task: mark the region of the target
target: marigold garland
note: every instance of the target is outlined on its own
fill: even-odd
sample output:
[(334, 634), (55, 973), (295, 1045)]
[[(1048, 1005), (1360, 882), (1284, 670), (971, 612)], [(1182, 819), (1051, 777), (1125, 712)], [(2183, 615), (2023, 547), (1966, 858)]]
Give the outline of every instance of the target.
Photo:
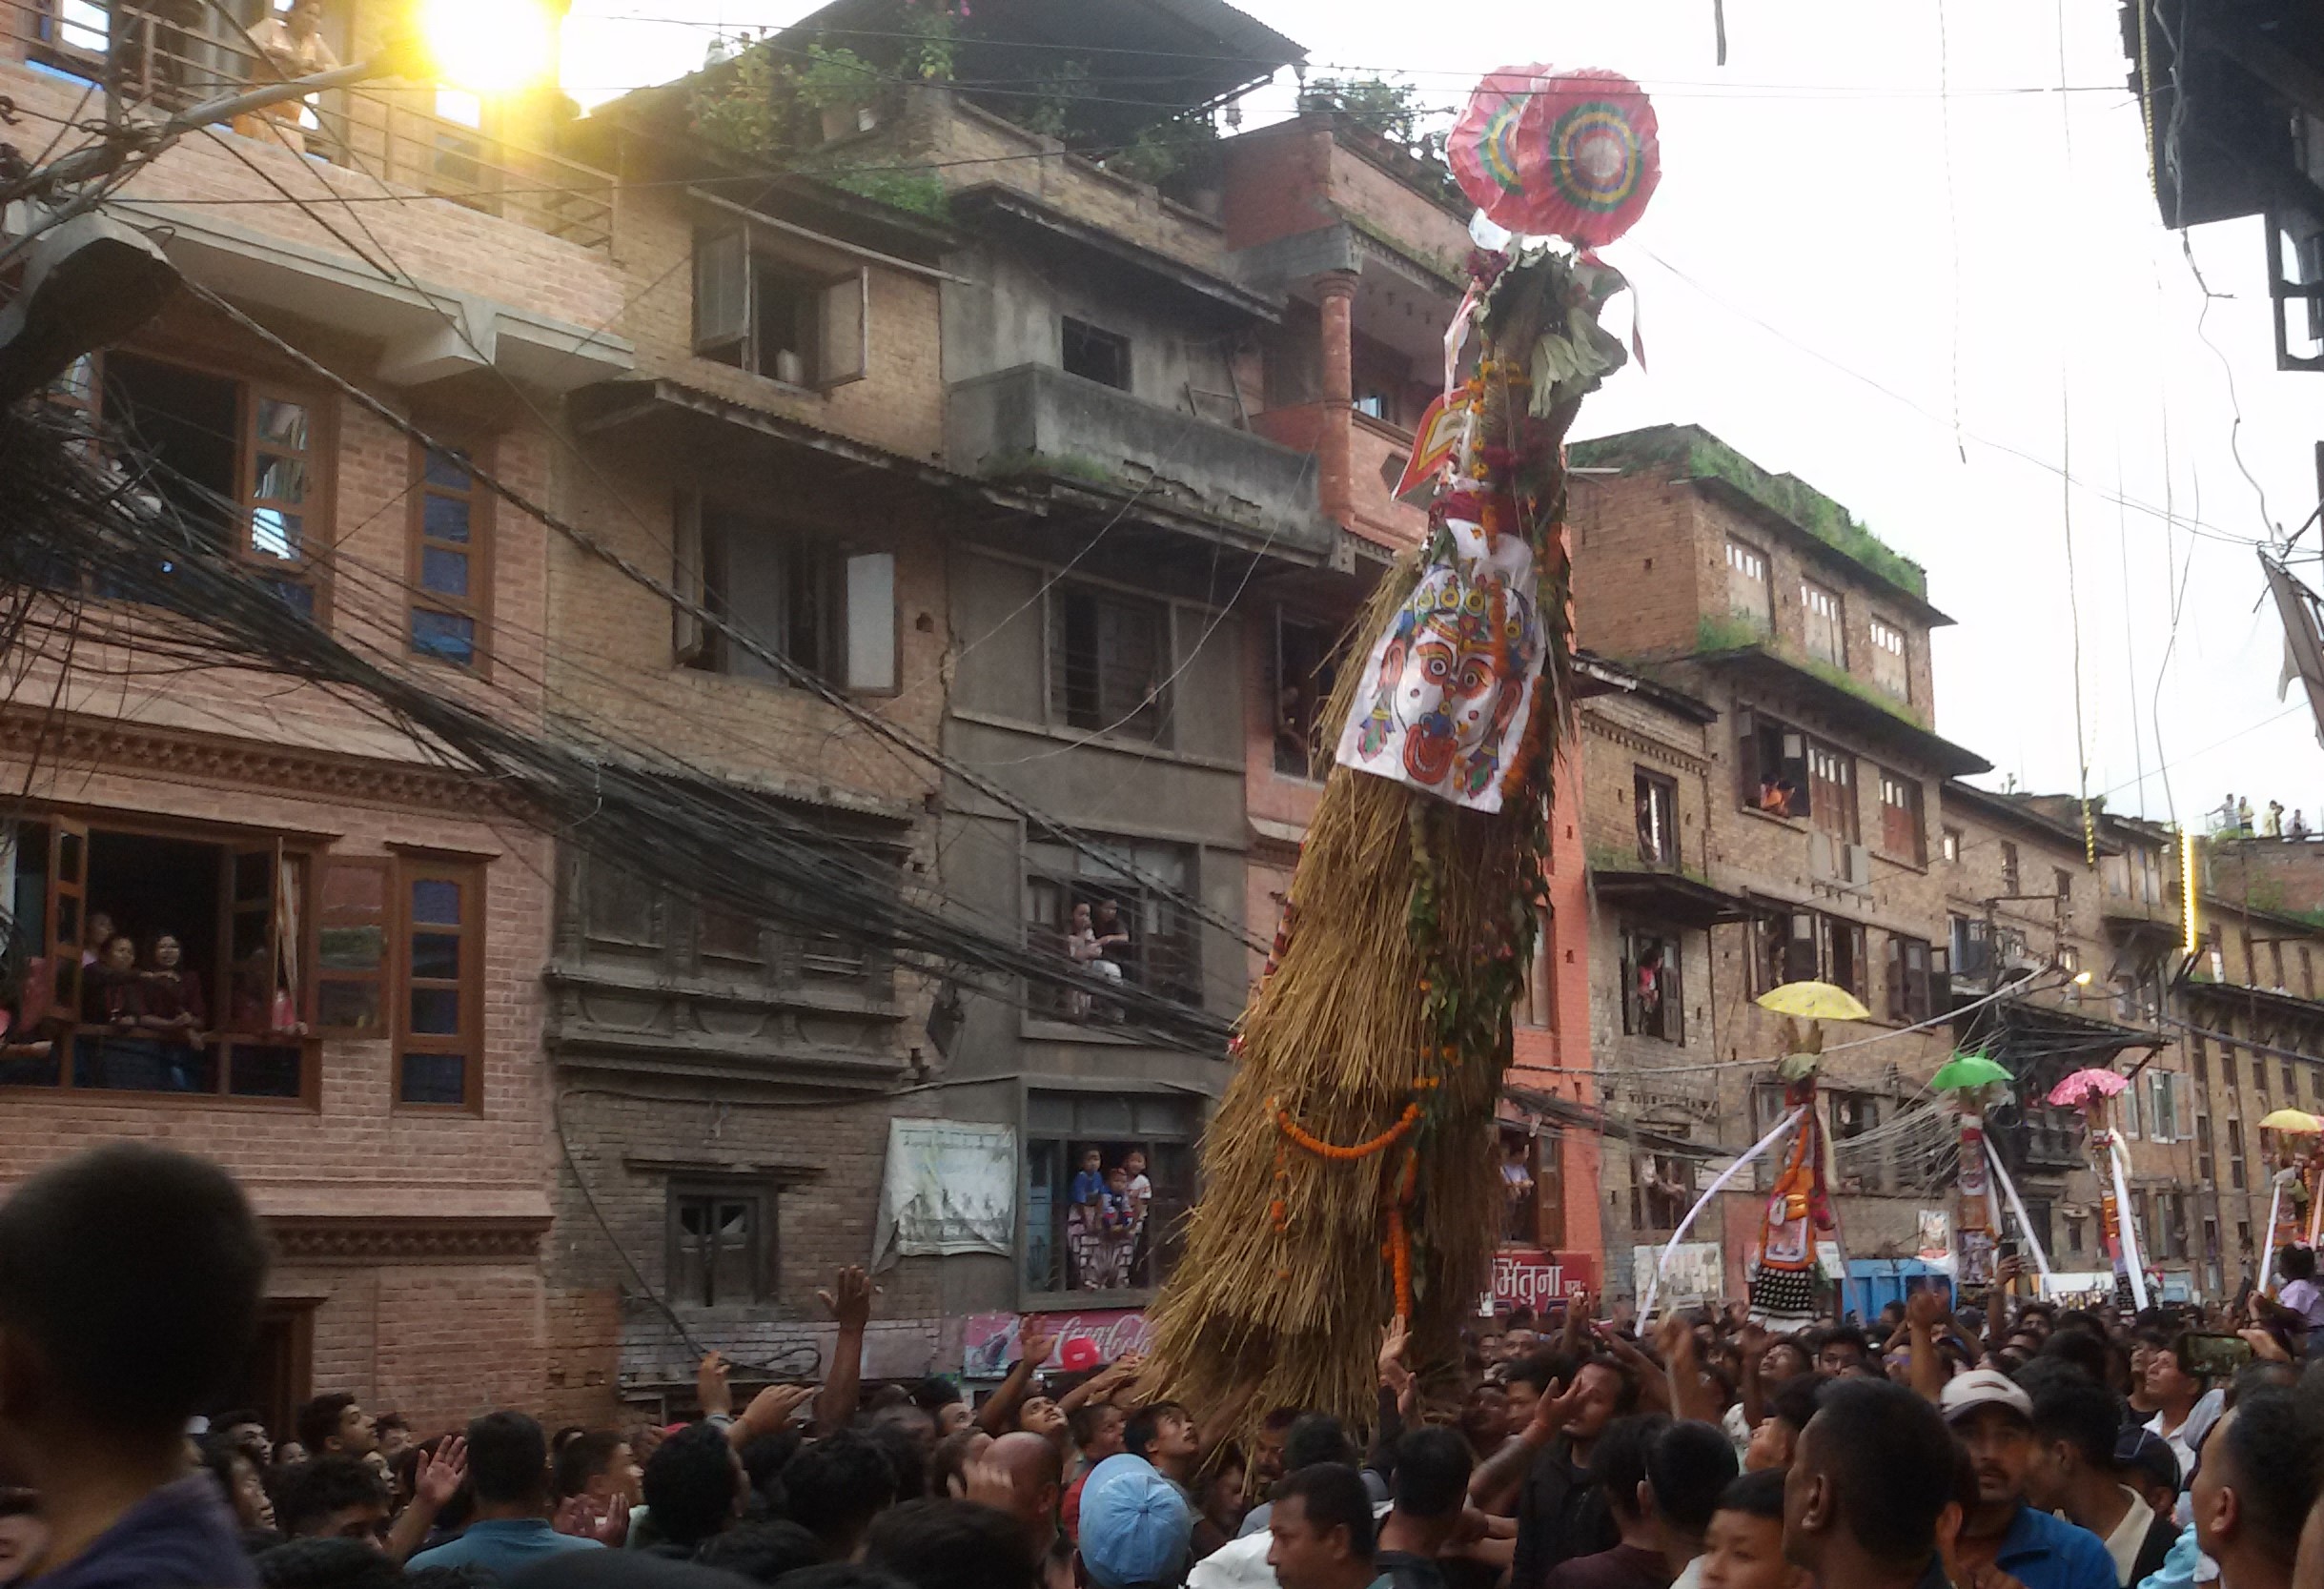
[(1420, 1104), (1417, 1101), (1408, 1104), (1396, 1122), (1376, 1137), (1353, 1146), (1341, 1146), (1326, 1142), (1302, 1129), (1286, 1110), (1276, 1105), (1274, 1114), (1283, 1134), (1303, 1149), (1322, 1158), (1343, 1162), (1359, 1160), (1384, 1151), (1400, 1140), (1418, 1123), (1422, 1112)]

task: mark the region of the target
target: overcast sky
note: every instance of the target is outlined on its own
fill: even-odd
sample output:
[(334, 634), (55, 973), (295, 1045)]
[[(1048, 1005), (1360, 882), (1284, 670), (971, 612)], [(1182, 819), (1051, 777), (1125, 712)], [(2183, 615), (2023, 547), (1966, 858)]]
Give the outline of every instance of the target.
[[(1728, 63), (1716, 65), (1710, 0), (1601, 0), (1587, 8), (1490, 0), (1444, 10), (1339, 0), (1249, 0), (1244, 9), (1310, 48), (1311, 71), (1396, 68), (1450, 110), (1487, 69), (1529, 60), (1620, 69), (1646, 85), (1661, 117), (1663, 181), (1641, 225), (1605, 252), (1634, 281), (1650, 368), (1624, 372), (1586, 403), (1577, 435), (1672, 420), (1701, 423), (1768, 469), (1798, 472), (1928, 569), (1931, 601), (1958, 621), (1936, 641), (1938, 727), (2030, 788), (2072, 791), (2079, 783), (2068, 527), (2079, 603), (2081, 714), (2090, 790), (2130, 810), (2191, 819), (2229, 790), (2324, 817), (2324, 757), (2298, 694), (2276, 701), (2282, 641), (2251, 544), (2272, 521), (2290, 531), (2315, 506), (2314, 442), (2324, 434), (2324, 376), (2275, 372), (2257, 220), (2196, 229), (2187, 240), (2213, 296), (2208, 305), (2176, 234), (2158, 221), (2112, 0), (1727, 0)], [(716, 27), (775, 26), (813, 9), (800, 0), (578, 0), (566, 31), (566, 82), (584, 102), (690, 69)], [(1287, 113), (1296, 89), (1288, 72), (1247, 101), (1247, 126)], [(2174, 631), (2171, 590), (2182, 568), (2186, 586)]]

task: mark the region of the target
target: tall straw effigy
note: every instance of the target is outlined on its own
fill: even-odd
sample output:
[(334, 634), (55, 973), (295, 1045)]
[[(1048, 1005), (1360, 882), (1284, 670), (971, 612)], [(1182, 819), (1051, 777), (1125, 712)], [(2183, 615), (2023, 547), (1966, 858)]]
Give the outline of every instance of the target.
[(1472, 256), (1470, 288), (1447, 337), (1446, 392), (1424, 418), (1401, 495), (1428, 506), (1427, 537), (1384, 581), (1362, 616), (1326, 717), (1338, 749), (1295, 873), (1281, 930), (1234, 1042), (1239, 1064), (1203, 1145), (1203, 1186), (1174, 1274), (1152, 1311), (1152, 1383), (1209, 1419), (1231, 1416), (1246, 1428), (1275, 1405), (1330, 1411), (1360, 1427), (1373, 1419), (1379, 1328), (1404, 1318), (1422, 1375), (1456, 1366), (1458, 1329), (1482, 1290), (1501, 1217), (1494, 1111), (1511, 1051), (1510, 1008), (1534, 949), (1553, 768), (1565, 734), (1573, 624), (1562, 441), (1584, 396), (1624, 358), (1598, 316), (1622, 278), (1588, 251), (1634, 220), (1655, 182), (1655, 128), (1643, 95), (1623, 78), (1528, 66), (1488, 76), (1452, 135), (1454, 171), (1491, 221), (1530, 235)]

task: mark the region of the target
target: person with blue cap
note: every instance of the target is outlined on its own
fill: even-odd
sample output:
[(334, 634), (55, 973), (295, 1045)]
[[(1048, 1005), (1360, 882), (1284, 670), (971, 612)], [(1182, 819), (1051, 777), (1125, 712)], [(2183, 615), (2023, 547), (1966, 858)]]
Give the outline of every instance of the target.
[(1083, 1572), (1092, 1589), (1165, 1589), (1179, 1582), (1186, 1569), (1193, 1524), (1193, 1513), (1182, 1491), (1144, 1457), (1124, 1454), (1107, 1458), (1092, 1471), (1083, 1492), (1080, 1513), (1079, 1555)]

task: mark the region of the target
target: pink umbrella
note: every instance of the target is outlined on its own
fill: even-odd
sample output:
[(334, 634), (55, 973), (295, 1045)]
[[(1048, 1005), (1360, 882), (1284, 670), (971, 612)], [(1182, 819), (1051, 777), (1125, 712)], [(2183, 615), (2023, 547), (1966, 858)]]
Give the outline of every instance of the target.
[(2084, 1069), (2072, 1072), (2060, 1081), (2048, 1094), (2048, 1104), (2060, 1107), (2085, 1107), (2094, 1098), (2111, 1097), (2128, 1090), (2130, 1080), (2121, 1074), (2104, 1069)]

